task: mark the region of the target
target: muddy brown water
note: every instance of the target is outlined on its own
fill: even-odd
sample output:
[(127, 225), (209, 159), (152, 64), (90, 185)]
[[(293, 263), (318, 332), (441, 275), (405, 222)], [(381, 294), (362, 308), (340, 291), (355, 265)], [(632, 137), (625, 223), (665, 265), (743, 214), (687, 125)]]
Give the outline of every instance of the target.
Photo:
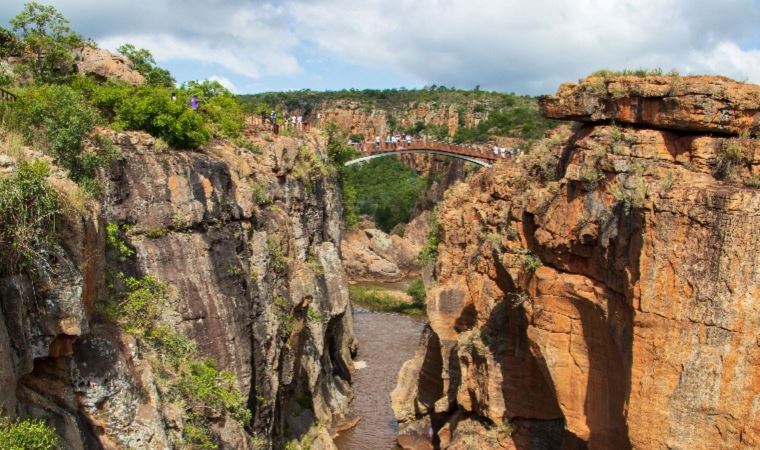
[(366, 363), (366, 367), (356, 370), (353, 388), (355, 397), (351, 405), (351, 413), (362, 418), (356, 427), (341, 434), (335, 442), (339, 450), (388, 450), (397, 449), (396, 438), (398, 427), (391, 408), (390, 395), (396, 384), (397, 374), (403, 363), (412, 357), (416, 350), (424, 324), (424, 319), (397, 314), (371, 311), (355, 305), (354, 314), (354, 324), (355, 334), (359, 340), (359, 349), (356, 361), (362, 366), (362, 362)]

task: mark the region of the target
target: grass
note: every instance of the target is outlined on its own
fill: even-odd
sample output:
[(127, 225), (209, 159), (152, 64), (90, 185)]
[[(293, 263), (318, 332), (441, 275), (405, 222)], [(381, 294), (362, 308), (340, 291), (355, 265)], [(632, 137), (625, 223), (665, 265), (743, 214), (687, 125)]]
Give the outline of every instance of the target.
[(419, 295), (412, 295), (414, 300), (410, 303), (402, 300), (395, 296), (389, 294), (381, 288), (361, 286), (349, 286), (349, 292), (351, 300), (356, 304), (363, 306), (375, 311), (392, 312), (410, 315), (424, 315), (426, 310), (423, 296), (421, 300)]

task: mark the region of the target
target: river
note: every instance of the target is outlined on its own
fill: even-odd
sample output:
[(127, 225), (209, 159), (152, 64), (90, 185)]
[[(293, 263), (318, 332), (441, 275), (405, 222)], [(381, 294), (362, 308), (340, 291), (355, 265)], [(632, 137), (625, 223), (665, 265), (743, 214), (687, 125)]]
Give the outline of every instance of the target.
[(416, 350), (425, 319), (396, 314), (371, 311), (355, 306), (354, 313), (354, 329), (359, 342), (357, 361), (359, 367), (367, 366), (356, 371), (353, 387), (355, 397), (351, 406), (351, 413), (362, 418), (356, 427), (341, 434), (335, 442), (339, 450), (390, 450), (399, 448), (395, 442), (398, 426), (393, 414), (390, 403), (390, 392), (395, 388), (398, 372), (404, 362), (411, 358)]

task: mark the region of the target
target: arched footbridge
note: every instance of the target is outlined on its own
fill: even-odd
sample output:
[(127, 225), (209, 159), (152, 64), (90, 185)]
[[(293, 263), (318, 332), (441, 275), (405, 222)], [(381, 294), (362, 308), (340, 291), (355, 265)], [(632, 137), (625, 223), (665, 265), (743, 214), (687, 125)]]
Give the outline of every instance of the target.
[(345, 162), (346, 166), (354, 165), (385, 156), (411, 154), (430, 154), (447, 156), (460, 159), (485, 167), (490, 168), (492, 162), (504, 156), (495, 154), (493, 150), (487, 146), (467, 145), (459, 145), (442, 142), (425, 140), (413, 140), (394, 143), (384, 142), (378, 143), (368, 142), (356, 145), (365, 156)]

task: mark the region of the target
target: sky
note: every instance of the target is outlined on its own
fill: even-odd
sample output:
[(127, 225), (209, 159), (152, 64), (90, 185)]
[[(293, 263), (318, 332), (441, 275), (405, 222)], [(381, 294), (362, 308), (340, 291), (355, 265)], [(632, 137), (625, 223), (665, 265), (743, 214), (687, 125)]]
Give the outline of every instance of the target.
[[(760, 0), (276, 0), (62, 0), (40, 2), (53, 5), (70, 20), (72, 28), (111, 51), (126, 42), (151, 50), (159, 65), (170, 70), (179, 82), (213, 78), (237, 93), (301, 89), (385, 88), (398, 87), (417, 88), (434, 84), (470, 89), (475, 88), (530, 94), (552, 93), (561, 82), (572, 82), (598, 69), (651, 68), (674, 69), (683, 74), (720, 74), (744, 81), (760, 83)], [(20, 11), (25, 0), (1, 0), (0, 25), (8, 27), (8, 21)]]

